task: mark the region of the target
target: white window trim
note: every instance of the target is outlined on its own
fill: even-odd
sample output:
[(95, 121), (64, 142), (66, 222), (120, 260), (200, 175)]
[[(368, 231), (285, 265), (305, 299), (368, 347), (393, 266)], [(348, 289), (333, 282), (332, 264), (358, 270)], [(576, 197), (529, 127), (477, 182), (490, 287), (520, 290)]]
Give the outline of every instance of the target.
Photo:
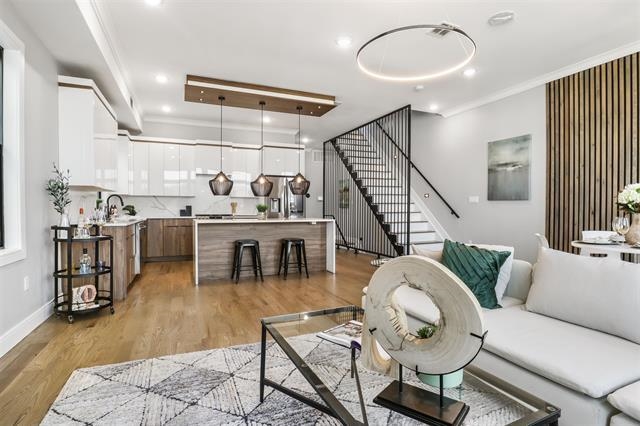
[(3, 125), (4, 133), (3, 137), (4, 169), (4, 216), (5, 248), (0, 250), (0, 267), (26, 258), (26, 223), (25, 180), (24, 129), (24, 98), (25, 62), (25, 45), (10, 29), (4, 22), (0, 20), (0, 45), (4, 49), (3, 56)]

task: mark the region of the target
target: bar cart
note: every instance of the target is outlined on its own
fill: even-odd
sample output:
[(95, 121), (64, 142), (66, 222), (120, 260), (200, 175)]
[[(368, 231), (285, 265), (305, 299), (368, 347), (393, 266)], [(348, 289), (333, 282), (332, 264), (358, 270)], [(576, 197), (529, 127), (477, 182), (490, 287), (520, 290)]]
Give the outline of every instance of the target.
[[(94, 234), (87, 237), (78, 238), (74, 237), (76, 225), (67, 227), (54, 226), (50, 227), (54, 232), (54, 286), (54, 312), (56, 316), (67, 315), (67, 319), (70, 324), (74, 322), (74, 314), (85, 314), (107, 308), (114, 314), (113, 293), (114, 282), (112, 273), (113, 257), (113, 236), (97, 235), (95, 231), (100, 228), (93, 226)], [(73, 301), (74, 282), (90, 280), (95, 287), (96, 292), (95, 297), (90, 303)], [(93, 259), (88, 271), (82, 271), (74, 262), (74, 247), (83, 246), (87, 244), (93, 246)], [(102, 241), (108, 243), (109, 251), (108, 264), (100, 263), (101, 245)]]

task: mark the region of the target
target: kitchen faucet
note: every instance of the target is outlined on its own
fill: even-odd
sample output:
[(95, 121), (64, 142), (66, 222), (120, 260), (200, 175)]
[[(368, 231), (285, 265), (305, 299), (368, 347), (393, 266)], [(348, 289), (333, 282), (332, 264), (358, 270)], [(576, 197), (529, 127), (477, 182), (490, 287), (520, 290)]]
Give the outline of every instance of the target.
[(121, 204), (121, 207), (124, 207), (124, 203), (122, 198), (120, 195), (116, 194), (111, 194), (107, 199), (106, 203), (107, 205), (108, 219), (110, 219), (112, 215), (111, 212), (110, 198), (114, 197), (118, 198)]

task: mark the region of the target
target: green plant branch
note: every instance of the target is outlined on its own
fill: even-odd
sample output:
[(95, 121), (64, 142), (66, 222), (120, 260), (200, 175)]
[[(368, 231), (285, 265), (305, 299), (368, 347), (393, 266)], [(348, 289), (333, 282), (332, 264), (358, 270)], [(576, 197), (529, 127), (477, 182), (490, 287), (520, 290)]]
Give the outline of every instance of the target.
[(66, 208), (71, 202), (69, 194), (70, 186), (70, 174), (68, 170), (64, 173), (60, 171), (54, 161), (53, 166), (53, 171), (54, 177), (47, 181), (45, 189), (49, 195), (55, 210), (60, 214), (64, 213)]

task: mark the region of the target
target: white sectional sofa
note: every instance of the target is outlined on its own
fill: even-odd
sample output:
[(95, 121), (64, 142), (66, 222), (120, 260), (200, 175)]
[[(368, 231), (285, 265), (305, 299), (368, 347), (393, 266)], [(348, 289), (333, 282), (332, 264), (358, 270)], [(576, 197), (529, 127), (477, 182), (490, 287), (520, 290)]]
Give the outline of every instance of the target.
[[(488, 334), (483, 348), (473, 364), (562, 409), (560, 424), (569, 426), (610, 425), (640, 425), (640, 266), (620, 261), (584, 257), (542, 248), (535, 269), (526, 261), (514, 260), (509, 281), (501, 303), (503, 308), (484, 311)], [(409, 328), (416, 328), (439, 317), (437, 309), (425, 295), (418, 291), (404, 287), (395, 294), (399, 303), (406, 311)], [(616, 405), (616, 390), (622, 394), (617, 400), (627, 401)], [(623, 389), (630, 385), (632, 390), (624, 393)]]

